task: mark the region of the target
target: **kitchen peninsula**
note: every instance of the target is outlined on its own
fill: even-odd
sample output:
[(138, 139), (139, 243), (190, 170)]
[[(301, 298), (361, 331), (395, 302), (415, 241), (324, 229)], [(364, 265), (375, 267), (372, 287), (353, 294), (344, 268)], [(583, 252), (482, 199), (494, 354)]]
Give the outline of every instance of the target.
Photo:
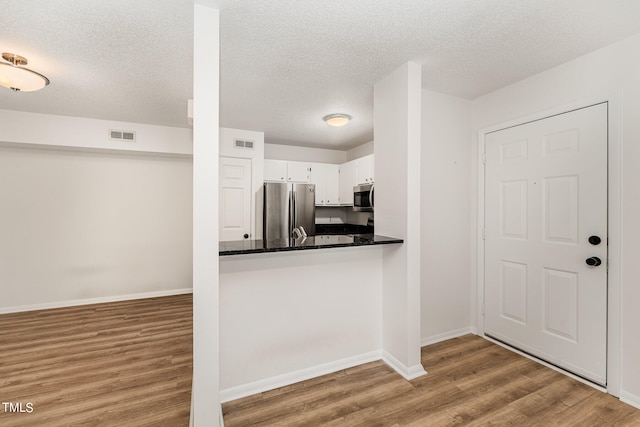
[[(221, 177), (251, 177), (243, 187), (251, 196), (250, 205), (230, 202), (225, 206), (252, 206), (255, 214), (242, 221), (240, 214), (250, 209), (221, 211), (221, 237), (227, 224), (233, 238), (221, 238), (218, 248), (219, 286), (217, 290), (219, 331), (219, 388), (221, 401), (225, 402), (374, 361), (383, 361), (406, 379), (413, 379), (425, 373), (420, 361), (420, 330), (419, 221), (414, 221), (412, 233), (408, 233), (407, 218), (414, 218), (414, 210), (408, 211), (406, 193), (416, 181), (407, 179), (404, 152), (395, 144), (375, 144), (384, 159), (380, 164), (393, 164), (393, 168), (380, 168), (376, 178), (378, 194), (374, 235), (372, 211), (353, 211), (354, 186), (373, 181), (373, 141), (340, 159), (325, 150), (298, 149), (289, 155), (289, 147), (264, 144), (262, 133), (232, 129), (220, 129), (220, 155), (233, 159), (240, 153), (253, 156), (242, 168), (228, 167), (229, 174)], [(307, 207), (309, 187), (303, 184), (315, 185), (315, 235), (290, 243), (289, 232), (263, 240), (241, 240), (244, 234), (263, 237), (264, 233), (264, 186), (266, 181), (302, 185), (294, 190), (300, 203)], [(254, 150), (235, 149), (238, 140), (253, 142)], [(242, 193), (229, 184), (228, 197), (238, 196)], [(225, 192), (225, 180), (221, 179), (220, 196)], [(249, 224), (248, 228), (237, 230), (241, 224)], [(406, 125), (404, 118), (397, 123)]]
[(393, 238), (389, 237), (371, 234), (352, 234), (344, 235), (340, 234), (338, 235), (320, 235), (304, 237), (295, 239), (261, 240), (250, 240), (230, 241), (220, 242), (220, 256), (239, 255), (272, 252), (277, 252), (345, 247), (396, 244), (403, 243), (402, 239)]
[(227, 401), (376, 360), (386, 359), (382, 351), (383, 320), (383, 283), (385, 259), (401, 253), (404, 240), (371, 234), (311, 235), (305, 239), (288, 239), (272, 241), (252, 240), (220, 242), (220, 289), (220, 385), (222, 401)]

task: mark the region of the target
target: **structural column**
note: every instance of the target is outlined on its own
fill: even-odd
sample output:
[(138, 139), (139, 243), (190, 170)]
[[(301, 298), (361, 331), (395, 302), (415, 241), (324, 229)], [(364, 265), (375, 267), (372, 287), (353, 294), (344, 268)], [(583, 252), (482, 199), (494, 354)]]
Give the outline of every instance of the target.
[(193, 376), (191, 424), (197, 427), (206, 426), (219, 426), (222, 420), (219, 393), (219, 326), (218, 201), (219, 113), (219, 11), (200, 4), (194, 4), (194, 58), (193, 151), (193, 318), (194, 323)]
[(421, 364), (420, 355), (420, 181), (421, 101), (421, 66), (409, 61), (374, 86), (374, 116), (375, 186), (375, 233), (404, 238), (404, 245), (385, 248), (383, 257), (382, 328), (383, 356), (386, 362), (407, 379), (415, 378), (426, 373)]

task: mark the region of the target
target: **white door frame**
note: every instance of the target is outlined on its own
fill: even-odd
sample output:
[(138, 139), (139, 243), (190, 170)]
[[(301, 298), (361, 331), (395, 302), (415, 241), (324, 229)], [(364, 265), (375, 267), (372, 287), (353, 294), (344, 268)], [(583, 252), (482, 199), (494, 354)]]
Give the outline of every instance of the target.
[(579, 109), (608, 101), (608, 262), (608, 302), (607, 374), (607, 392), (618, 397), (620, 392), (621, 315), (621, 190), (621, 93), (610, 93), (605, 95), (572, 103), (478, 130), (478, 149), (477, 154), (478, 186), (477, 254), (476, 326), (478, 335), (484, 336), (484, 268), (485, 256), (483, 234), (485, 219), (485, 194), (484, 169), (485, 135), (491, 132)]

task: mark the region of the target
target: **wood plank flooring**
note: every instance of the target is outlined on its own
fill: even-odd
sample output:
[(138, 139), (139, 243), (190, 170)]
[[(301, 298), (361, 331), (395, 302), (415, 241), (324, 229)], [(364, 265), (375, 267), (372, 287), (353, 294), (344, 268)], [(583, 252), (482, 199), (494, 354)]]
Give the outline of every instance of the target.
[(223, 404), (225, 426), (441, 426), (459, 425), (476, 426), (494, 425), (517, 426), (640, 426), (640, 411), (606, 394), (476, 336), (469, 335), (422, 348), (422, 361), (429, 374), (410, 382), (403, 379), (382, 362), (371, 363)]
[[(166, 297), (0, 315), (0, 425), (13, 427), (26, 426), (187, 426), (189, 421), (192, 369), (192, 295)], [(23, 404), (21, 412), (13, 412), (1, 402)], [(32, 404), (32, 412), (28, 411), (27, 401)]]
[[(0, 315), (0, 426), (188, 426), (189, 417), (192, 365), (192, 295), (168, 297)], [(226, 426), (446, 426), (452, 425), (581, 426), (640, 426), (640, 411), (612, 397), (478, 337), (469, 335), (422, 348), (422, 360), (429, 374), (410, 382), (402, 378), (382, 362), (374, 362), (224, 404), (223, 409)], [(22, 403), (24, 411), (28, 411), (27, 402), (32, 404), (33, 412), (8, 412), (1, 402)]]

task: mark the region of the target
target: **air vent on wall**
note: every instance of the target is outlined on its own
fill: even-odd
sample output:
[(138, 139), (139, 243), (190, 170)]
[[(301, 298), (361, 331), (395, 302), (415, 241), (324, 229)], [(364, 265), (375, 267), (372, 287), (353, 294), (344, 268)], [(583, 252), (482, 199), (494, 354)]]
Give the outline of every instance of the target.
[(109, 130), (109, 139), (114, 141), (135, 142), (136, 138), (135, 132), (133, 131), (111, 130)]
[(241, 149), (248, 149), (253, 150), (254, 148), (254, 141), (244, 140), (235, 139), (234, 142), (234, 148)]

